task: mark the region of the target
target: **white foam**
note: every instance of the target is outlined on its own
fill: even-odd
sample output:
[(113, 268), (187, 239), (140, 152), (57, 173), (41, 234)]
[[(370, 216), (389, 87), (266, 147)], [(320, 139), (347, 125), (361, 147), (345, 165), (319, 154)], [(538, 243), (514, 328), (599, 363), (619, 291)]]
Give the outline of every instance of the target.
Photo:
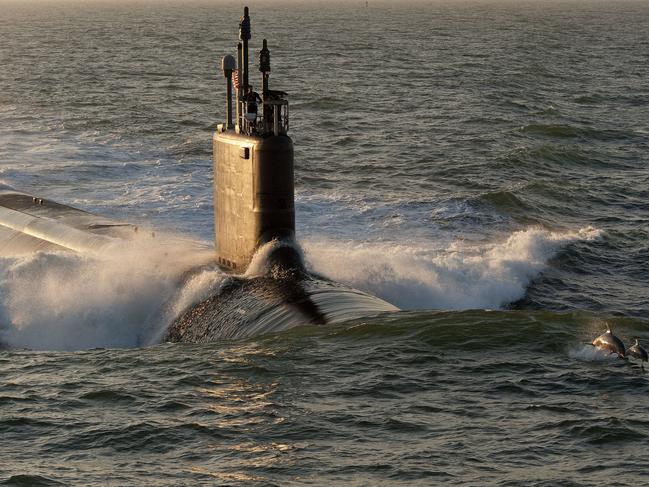
[(191, 306), (200, 302), (215, 294), (218, 294), (219, 288), (227, 281), (227, 275), (217, 268), (211, 266), (203, 269), (193, 276), (181, 287), (179, 292), (174, 296), (170, 300), (162, 311), (160, 318), (149, 322), (151, 328), (146, 332), (142, 342), (143, 345), (152, 345), (160, 342), (163, 338), (168, 326), (177, 317)]
[(521, 298), (530, 282), (546, 266), (549, 259), (563, 247), (578, 240), (593, 240), (602, 233), (590, 226), (573, 232), (552, 232), (535, 226), (512, 234), (505, 241), (480, 245), (454, 241), (443, 252), (423, 245), (340, 242), (312, 237), (303, 242), (307, 264), (314, 271), (380, 297), (404, 309), (494, 309)]
[(619, 359), (618, 354), (603, 350), (589, 344), (585, 344), (571, 349), (568, 352), (569, 357), (578, 360), (588, 362), (600, 362)]
[(275, 239), (263, 245), (255, 252), (245, 273), (245, 277), (254, 277), (268, 274), (271, 270), (269, 266), (271, 262), (269, 258), (272, 253), (278, 249), (284, 247), (289, 247), (296, 251), (299, 255), (301, 260), (303, 260), (302, 250), (301, 247), (294, 242)]
[[(211, 251), (190, 242), (158, 236), (154, 239), (143, 236), (137, 240), (107, 249), (95, 257), (69, 253), (49, 253), (39, 252), (25, 256), (0, 259), (0, 340), (14, 347), (54, 350), (69, 350), (99, 347), (134, 347), (150, 341), (149, 334), (160, 334), (160, 329), (168, 324), (160, 322), (160, 312), (168, 301), (176, 296), (182, 274), (187, 270), (205, 263), (211, 256)], [(172, 305), (175, 312), (200, 295), (200, 286), (208, 287), (205, 280), (192, 283)]]

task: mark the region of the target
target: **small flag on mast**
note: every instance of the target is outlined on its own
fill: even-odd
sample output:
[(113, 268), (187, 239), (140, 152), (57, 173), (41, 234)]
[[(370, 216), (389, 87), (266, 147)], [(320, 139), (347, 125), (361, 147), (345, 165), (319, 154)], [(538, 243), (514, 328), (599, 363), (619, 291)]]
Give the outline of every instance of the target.
[(237, 90), (239, 89), (239, 81), (238, 70), (234, 70), (232, 73), (232, 77), (233, 85), (234, 89)]

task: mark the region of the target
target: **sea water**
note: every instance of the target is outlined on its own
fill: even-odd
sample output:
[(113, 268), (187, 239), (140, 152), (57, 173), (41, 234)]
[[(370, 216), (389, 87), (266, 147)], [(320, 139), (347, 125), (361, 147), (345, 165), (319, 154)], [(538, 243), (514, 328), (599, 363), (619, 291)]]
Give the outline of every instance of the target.
[[(649, 376), (638, 364), (608, 357), (587, 344), (609, 324), (626, 343), (648, 342), (649, 212), (649, 8), (644, 1), (476, 2), (250, 2), (253, 29), (252, 80), (260, 84), (254, 63), (263, 38), (267, 38), (272, 58), (271, 88), (288, 91), (291, 102), (290, 132), (296, 147), (297, 235), (310, 269), (390, 301), (404, 311), (326, 327), (305, 326), (280, 334), (206, 345), (159, 344), (165, 328), (186, 307), (215, 291), (225, 276), (209, 270), (180, 285), (177, 274), (205, 257), (179, 242), (173, 253), (150, 242), (92, 258), (58, 252), (0, 258), (0, 485), (476, 485), (640, 485), (648, 482)], [(213, 238), (211, 135), (224, 118), (225, 81), (219, 70), (221, 56), (235, 52), (240, 3), (162, 3), (50, 2), (2, 2), (0, 12), (0, 183), (209, 247)]]

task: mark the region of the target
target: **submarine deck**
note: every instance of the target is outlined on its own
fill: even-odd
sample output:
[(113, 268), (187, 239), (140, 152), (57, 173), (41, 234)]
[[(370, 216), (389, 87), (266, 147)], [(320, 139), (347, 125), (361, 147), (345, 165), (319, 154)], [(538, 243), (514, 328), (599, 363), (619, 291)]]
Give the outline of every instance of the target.
[(65, 205), (17, 191), (8, 186), (0, 186), (0, 255), (21, 254), (42, 250), (59, 250), (64, 249), (82, 252), (93, 252), (116, 239), (127, 239), (137, 232), (137, 226), (108, 219)]

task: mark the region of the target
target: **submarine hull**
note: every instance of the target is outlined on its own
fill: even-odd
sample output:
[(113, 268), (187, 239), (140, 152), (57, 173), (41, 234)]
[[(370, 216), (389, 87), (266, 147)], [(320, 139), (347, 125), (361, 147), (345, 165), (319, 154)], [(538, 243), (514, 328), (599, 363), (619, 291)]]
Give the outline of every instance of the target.
[(386, 312), (398, 311), (396, 307), (380, 299), (357, 290), (306, 272), (290, 272), (280, 276), (265, 276), (250, 278), (230, 277), (216, 294), (188, 309), (173, 322), (164, 341), (201, 343), (224, 339), (228, 340), (246, 338), (269, 333), (280, 332), (297, 326), (331, 324)]

